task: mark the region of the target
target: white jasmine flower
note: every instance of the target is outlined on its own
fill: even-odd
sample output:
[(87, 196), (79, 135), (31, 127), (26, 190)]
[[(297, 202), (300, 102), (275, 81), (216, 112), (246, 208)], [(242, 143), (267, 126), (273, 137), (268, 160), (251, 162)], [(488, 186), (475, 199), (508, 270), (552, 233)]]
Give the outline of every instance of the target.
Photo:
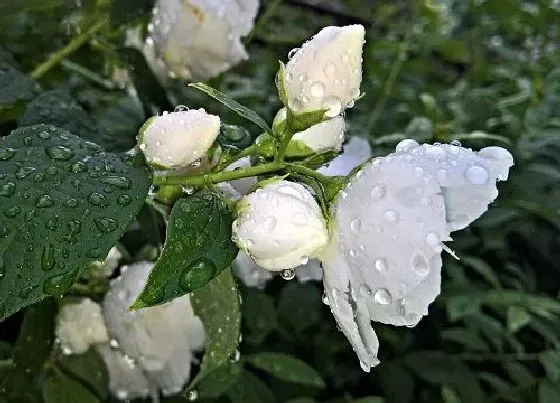
[(246, 250), (256, 263), (267, 270), (276, 271), (293, 268), (305, 263), (319, 251), (327, 242), (327, 231), (325, 222), (320, 208), (312, 195), (303, 185), (283, 180), (267, 184), (262, 188), (244, 197), (241, 201), (241, 210), (238, 217), (232, 226), (233, 232), (237, 243), (240, 248)]
[(58, 314), (56, 325), (56, 337), (64, 354), (81, 354), (86, 352), (91, 345), (108, 342), (109, 338), (102, 314), (100, 305), (94, 302), (89, 297), (76, 302), (70, 302), (66, 300)]
[[(248, 194), (251, 188), (256, 185), (258, 181), (257, 177), (249, 177), (245, 178), (239, 179), (228, 182), (230, 185), (242, 195)], [(244, 157), (226, 167), (225, 171), (232, 171), (238, 168), (246, 168), (251, 167), (250, 157)]]
[[(253, 27), (259, 4), (257, 0), (158, 0), (155, 5), (153, 18), (150, 25), (151, 35), (147, 42), (148, 47), (153, 46), (156, 57), (162, 61), (172, 76), (179, 77), (183, 79), (206, 80), (216, 76), (243, 60), (247, 59), (248, 55), (241, 41), (241, 37), (247, 35)], [(148, 55), (151, 50), (147, 49)]]
[(363, 25), (352, 25), (341, 27), (328, 26), (324, 28), (298, 50), (294, 54), (286, 65), (284, 81), (286, 95), (289, 108), (297, 113), (327, 109), (326, 116), (333, 117), (352, 105), (353, 101), (359, 97), (362, 74), (362, 49), (364, 41), (365, 31)]
[[(345, 122), (343, 116), (336, 116), (314, 125), (303, 131), (294, 134), (288, 146), (287, 155), (305, 155), (318, 154), (330, 151), (338, 151), (342, 148), (342, 144), (344, 140), (345, 126)], [(273, 126), (275, 127), (283, 123), (287, 117), (287, 108), (282, 108), (277, 114), (274, 120)]]
[(442, 262), (440, 254), (451, 231), (464, 227), (481, 215), (497, 195), (496, 181), (506, 179), (514, 160), (507, 151), (498, 147), (485, 148), (478, 153), (453, 145), (420, 145), (412, 140), (405, 140), (397, 146), (397, 152), (383, 158), (376, 158), (355, 175), (339, 196), (332, 209), (332, 237), (321, 258), (324, 268), (324, 284), (330, 307), (337, 322), (352, 344), (365, 371), (377, 364), (377, 338), (370, 324), (371, 320), (396, 325), (414, 326), (428, 311), (428, 306), (440, 292), (441, 270)]
[(346, 176), (357, 166), (365, 162), (371, 158), (372, 152), (369, 142), (363, 138), (354, 136), (349, 139), (348, 143), (343, 146), (343, 153), (339, 155), (326, 165), (318, 169), (319, 172), (328, 176)]
[(107, 256), (103, 262), (95, 262), (90, 268), (88, 272), (91, 276), (96, 277), (104, 277), (102, 278), (110, 277), (119, 265), (122, 254), (116, 246), (111, 248)]
[[(111, 283), (111, 288), (105, 299), (103, 306), (106, 323), (110, 334), (118, 344), (121, 351), (142, 369), (147, 379), (161, 389), (164, 395), (174, 394), (180, 391), (190, 376), (190, 369), (194, 351), (202, 350), (204, 341), (204, 330), (200, 319), (194, 315), (188, 294), (165, 304), (130, 312), (128, 308), (143, 288), (154, 263), (142, 262), (122, 268), (122, 275)], [(114, 392), (124, 393), (122, 389)]]
[(173, 112), (151, 118), (142, 128), (138, 137), (139, 147), (143, 152), (148, 163), (155, 167), (163, 169), (173, 169), (184, 168), (206, 155), (207, 151), (218, 136), (220, 127), (220, 120), (218, 116), (208, 114), (202, 109), (197, 110), (188, 110)]

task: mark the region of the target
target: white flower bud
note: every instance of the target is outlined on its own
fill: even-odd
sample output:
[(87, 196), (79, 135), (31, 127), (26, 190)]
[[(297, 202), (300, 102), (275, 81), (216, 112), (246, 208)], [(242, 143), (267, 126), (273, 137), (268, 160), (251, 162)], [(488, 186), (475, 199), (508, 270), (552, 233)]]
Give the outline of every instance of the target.
[(172, 112), (151, 118), (142, 128), (138, 139), (140, 148), (143, 152), (148, 163), (156, 168), (169, 169), (183, 168), (203, 157), (217, 137), (220, 129), (220, 117), (206, 113), (203, 109)]
[(206, 80), (216, 76), (248, 57), (247, 53), (241, 41), (241, 37), (247, 35), (253, 27), (258, 8), (258, 0), (158, 0), (155, 5), (153, 18), (150, 27), (153, 28), (147, 46), (153, 46), (156, 55), (165, 65), (169, 71), (170, 75), (185, 79)]
[(110, 277), (115, 270), (119, 265), (120, 259), (122, 258), (122, 254), (116, 246), (110, 249), (107, 256), (103, 262), (94, 262), (92, 266), (88, 269), (88, 275), (92, 277), (105, 278)]
[(102, 314), (100, 305), (94, 302), (90, 298), (85, 298), (78, 302), (65, 302), (62, 306), (57, 318), (56, 335), (60, 343), (60, 346), (64, 354), (81, 354), (86, 352), (91, 345), (108, 342), (109, 338)]
[(449, 249), (442, 242), (449, 240), (450, 231), (463, 228), (483, 213), (491, 201), (497, 196), (496, 180), (505, 180), (513, 160), (508, 151), (497, 147), (488, 148), (476, 153), (455, 145), (420, 145), (412, 140), (406, 140), (397, 145), (397, 152), (383, 158), (376, 158), (353, 177), (333, 206), (333, 237), (321, 256), (323, 262), (325, 291), (333, 314), (340, 327), (351, 342), (365, 370), (377, 364), (377, 338), (370, 325), (371, 320), (389, 324), (413, 326), (428, 312), (428, 306), (440, 292), (442, 258), (440, 254), (443, 249)]
[(178, 393), (189, 378), (193, 351), (202, 349), (204, 341), (204, 330), (200, 319), (194, 315), (188, 295), (178, 298), (168, 303), (131, 312), (128, 309), (143, 288), (154, 263), (141, 262), (128, 267), (122, 267), (122, 275), (111, 283), (111, 288), (106, 297), (103, 305), (106, 323), (110, 334), (118, 343), (120, 349), (142, 369), (150, 381), (161, 389), (165, 395)]
[(234, 236), (239, 247), (247, 251), (256, 263), (267, 270), (276, 271), (293, 268), (305, 263), (317, 253), (327, 242), (328, 234), (325, 222), (320, 208), (312, 195), (303, 185), (283, 180), (268, 184), (245, 197), (240, 202), (241, 208), (237, 219), (232, 225)]
[(286, 74), (284, 78), (284, 88), (287, 97), (288, 107), (296, 113), (316, 111), (326, 109), (326, 116), (333, 117), (352, 105), (353, 101), (359, 97), (362, 74), (362, 49), (364, 41), (365, 31), (363, 25), (351, 25), (342, 27), (329, 26), (324, 28), (296, 52), (286, 65)]
[[(343, 116), (336, 116), (336, 117), (328, 119), (314, 125), (303, 131), (294, 134), (289, 144), (288, 148), (287, 155), (309, 155), (315, 153), (319, 154), (329, 151), (338, 151), (342, 148), (342, 144), (344, 140), (345, 126), (345, 122)], [(276, 127), (284, 122), (287, 117), (287, 108), (282, 108), (277, 114), (272, 125)]]

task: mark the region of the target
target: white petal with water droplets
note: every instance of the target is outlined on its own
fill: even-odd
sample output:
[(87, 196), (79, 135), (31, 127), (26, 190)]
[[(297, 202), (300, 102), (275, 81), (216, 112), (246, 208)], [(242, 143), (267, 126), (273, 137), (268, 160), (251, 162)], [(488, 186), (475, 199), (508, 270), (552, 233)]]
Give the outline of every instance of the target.
[(127, 310), (144, 286), (149, 273), (153, 267), (153, 263), (141, 262), (128, 267), (123, 267), (121, 276), (111, 282), (111, 288), (106, 297), (103, 305), (105, 318), (110, 334), (118, 343), (122, 351), (139, 365), (145, 372), (147, 377), (167, 394), (171, 394), (181, 389), (190, 376), (190, 367), (193, 356), (192, 352), (202, 349), (204, 341), (204, 330), (200, 319), (194, 315), (188, 295), (176, 299), (168, 303), (131, 312)]
[(338, 156), (326, 165), (318, 169), (319, 172), (328, 176), (343, 176), (347, 175), (357, 166), (365, 162), (371, 158), (372, 152), (369, 141), (364, 138), (354, 136), (349, 139), (347, 144), (343, 144), (343, 153)]
[(327, 242), (327, 233), (326, 224), (319, 206), (310, 192), (302, 184), (282, 180), (268, 184), (247, 196), (239, 202), (241, 207), (237, 218), (232, 226), (234, 236), (239, 247), (247, 251), (254, 261), (260, 266), (268, 270), (279, 271), (296, 267), (305, 263), (317, 253)]
[(103, 318), (100, 305), (88, 298), (84, 298), (78, 302), (70, 302), (66, 301), (62, 306), (58, 314), (56, 324), (56, 336), (64, 354), (81, 354), (86, 352), (91, 345), (109, 342), (109, 336)]
[(220, 117), (206, 113), (202, 108), (198, 110), (188, 110), (173, 112), (151, 118), (146, 124), (139, 136), (139, 147), (143, 152), (148, 163), (156, 167), (171, 169), (185, 168), (199, 159), (205, 156), (207, 151), (218, 136), (220, 127)]
[(360, 87), (362, 76), (362, 50), (365, 33), (364, 27), (360, 25), (351, 25), (342, 27), (329, 26), (324, 28), (298, 50), (293, 55), (286, 65), (285, 89), (288, 99), (288, 107), (296, 112), (306, 112), (327, 109), (326, 116), (331, 117), (338, 115), (352, 103), (360, 94)]
[(153, 28), (151, 35), (156, 55), (173, 75), (185, 79), (206, 80), (219, 74), (248, 57), (240, 38), (249, 33), (253, 26), (258, 9), (258, 0), (157, 0), (155, 7), (155, 12), (152, 21)]
[(409, 163), (437, 181), (441, 187), (445, 199), (448, 228), (451, 232), (464, 228), (486, 211), (489, 205), (498, 195), (496, 181), (507, 180), (509, 169), (513, 164), (513, 158), (508, 151), (500, 147), (488, 147), (477, 152), (452, 144), (420, 145), (412, 140), (402, 140), (397, 147), (397, 154), (406, 155)]

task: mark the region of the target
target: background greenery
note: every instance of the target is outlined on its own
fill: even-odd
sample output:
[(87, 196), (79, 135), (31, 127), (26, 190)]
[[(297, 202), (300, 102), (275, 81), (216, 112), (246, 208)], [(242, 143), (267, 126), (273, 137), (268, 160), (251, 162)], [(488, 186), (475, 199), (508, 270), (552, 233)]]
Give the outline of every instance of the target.
[[(349, 402), (372, 403), (443, 402), (528, 402), (551, 403), (560, 401), (560, 71), (560, 2), (556, 0), (430, 0), (406, 1), (372, 0), (324, 1), (264, 1), (255, 31), (246, 39), (251, 59), (209, 83), (270, 120), (280, 106), (273, 83), (278, 61), (323, 26), (362, 23), (368, 29), (362, 90), (368, 94), (347, 113), (350, 134), (368, 137), (376, 155), (388, 154), (404, 136), (428, 142), (460, 140), (464, 146), (476, 148), (492, 144), (507, 147), (517, 159), (508, 182), (500, 185), (500, 196), (489, 212), (467, 229), (456, 233), (453, 247), (461, 261), (444, 256), (443, 292), (417, 327), (409, 329), (374, 324), (380, 339), (380, 365), (368, 373), (362, 372), (352, 349), (321, 300), (322, 286), (274, 279), (264, 292), (243, 288), (240, 358), (234, 357), (223, 374), (198, 385), (197, 400), (244, 402)], [(14, 128), (37, 123), (53, 123), (116, 153), (132, 148), (139, 125), (152, 114), (183, 104), (220, 114), (227, 123), (242, 124), (236, 115), (177, 80), (165, 89), (156, 81), (139, 52), (123, 48), (125, 27), (148, 22), (151, 7), (150, 0), (30, 0), (14, 1), (0, 0), (0, 135), (5, 136)], [(93, 352), (69, 359), (52, 354), (52, 322), (57, 308), (50, 299), (0, 323), (0, 401), (41, 402), (108, 401), (104, 364)], [(161, 218), (147, 205), (121, 240), (130, 261), (144, 257), (162, 244), (165, 235)], [(111, 22), (47, 72), (36, 69), (45, 59), (106, 17)], [(10, 356), (17, 364), (14, 371), (5, 364)], [(70, 292), (80, 295), (79, 286)]]

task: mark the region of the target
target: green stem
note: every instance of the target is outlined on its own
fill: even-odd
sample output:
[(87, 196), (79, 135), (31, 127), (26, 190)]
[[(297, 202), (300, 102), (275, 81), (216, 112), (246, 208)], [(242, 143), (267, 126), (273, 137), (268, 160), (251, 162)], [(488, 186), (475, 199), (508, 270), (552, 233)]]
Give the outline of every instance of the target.
[(62, 60), (60, 63), (62, 67), (81, 76), (86, 79), (108, 90), (112, 90), (119, 89), (117, 83), (107, 79), (96, 73), (80, 65), (69, 60)]
[(315, 179), (322, 184), (326, 184), (330, 182), (331, 178), (316, 171), (301, 165), (291, 164), (287, 164), (286, 170), (290, 173), (296, 173), (311, 177)]
[(217, 165), (216, 170), (221, 170), (226, 167), (243, 158), (250, 156), (259, 155), (260, 153), (259, 144), (253, 144), (236, 154), (228, 155)]
[(153, 184), (158, 186), (165, 185), (201, 186), (250, 177), (278, 172), (287, 166), (283, 163), (274, 162), (236, 170), (192, 175), (160, 176), (154, 177)]
[(86, 43), (107, 24), (108, 20), (104, 18), (91, 26), (91, 27), (72, 40), (64, 47), (53, 53), (43, 62), (34, 69), (31, 75), (36, 80), (40, 78), (52, 68), (58, 64)]
[(408, 53), (411, 43), (414, 26), (414, 23), (411, 22), (410, 27), (407, 31), (404, 39), (399, 48), (399, 52), (384, 83), (381, 94), (369, 118), (367, 129), (370, 134), (375, 127), (386, 104), (393, 90), (394, 85), (408, 56)]

